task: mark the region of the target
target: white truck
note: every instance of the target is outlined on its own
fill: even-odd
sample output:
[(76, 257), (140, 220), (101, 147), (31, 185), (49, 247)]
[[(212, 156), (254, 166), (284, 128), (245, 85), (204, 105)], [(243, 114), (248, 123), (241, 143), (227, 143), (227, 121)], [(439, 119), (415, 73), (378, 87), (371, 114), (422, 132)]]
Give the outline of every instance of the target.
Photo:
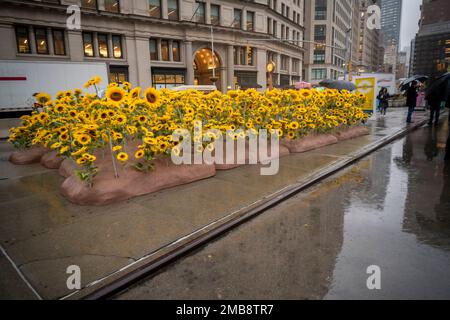
[(5, 60), (0, 60), (0, 114), (7, 112), (27, 111), (31, 110), (34, 102), (33, 94), (41, 92), (45, 92), (54, 97), (57, 92), (63, 90), (70, 90), (76, 88), (83, 88), (83, 85), (91, 78), (98, 75), (103, 79), (102, 87), (106, 87), (108, 80), (108, 71), (106, 63), (61, 62), (29, 61)]

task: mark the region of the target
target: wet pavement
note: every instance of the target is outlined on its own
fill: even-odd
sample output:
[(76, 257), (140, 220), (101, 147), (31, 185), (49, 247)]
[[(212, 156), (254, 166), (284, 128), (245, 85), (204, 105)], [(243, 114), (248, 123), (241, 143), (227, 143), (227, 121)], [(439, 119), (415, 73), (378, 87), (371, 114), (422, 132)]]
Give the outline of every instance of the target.
[[(424, 127), (372, 154), (348, 169), (327, 179), (309, 191), (301, 194), (264, 213), (187, 257), (168, 267), (155, 276), (142, 282), (116, 298), (121, 299), (450, 299), (450, 162), (444, 160), (448, 128), (447, 120), (438, 128)], [(381, 290), (368, 290), (366, 282), (369, 276), (366, 272), (369, 266), (378, 266), (381, 271)]]
[[(82, 274), (82, 292), (75, 292), (74, 298), (79, 298), (84, 293), (108, 282), (123, 273), (139, 267), (141, 262), (154, 259), (193, 237), (219, 225), (237, 215), (247, 208), (293, 184), (310, 180), (313, 175), (343, 160), (350, 159), (354, 153), (404, 129), (405, 110), (393, 110), (388, 117), (369, 121), (372, 134), (302, 154), (291, 155), (280, 160), (280, 173), (275, 176), (261, 176), (259, 166), (246, 166), (224, 172), (219, 172), (213, 178), (173, 188), (120, 203), (100, 207), (73, 205), (60, 195), (59, 187), (64, 180), (55, 170), (48, 170), (38, 164), (27, 166), (15, 166), (7, 161), (11, 148), (4, 142), (0, 143), (0, 244), (28, 285), (34, 288), (42, 298), (55, 299), (74, 293), (66, 287), (66, 268), (71, 265), (81, 266)], [(21, 278), (10, 277), (4, 272), (0, 277), (8, 277), (8, 281), (0, 279), (0, 296), (23, 298)], [(14, 280), (16, 285), (2, 286)], [(418, 120), (425, 115), (417, 114)]]

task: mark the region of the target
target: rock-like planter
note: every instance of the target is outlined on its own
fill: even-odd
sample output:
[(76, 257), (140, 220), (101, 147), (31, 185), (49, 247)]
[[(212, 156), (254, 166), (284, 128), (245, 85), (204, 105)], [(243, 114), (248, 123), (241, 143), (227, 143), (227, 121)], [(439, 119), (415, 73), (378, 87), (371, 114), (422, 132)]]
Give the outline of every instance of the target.
[(14, 151), (10, 156), (9, 159), (10, 162), (17, 165), (26, 165), (35, 163), (39, 163), (44, 155), (49, 152), (49, 150), (45, 148), (39, 147), (32, 147), (28, 149)]
[(43, 155), (40, 161), (41, 165), (49, 169), (59, 169), (64, 159), (63, 157), (58, 156), (58, 153), (54, 151), (50, 152), (49, 152)]
[[(164, 189), (189, 183), (214, 176), (216, 172), (214, 165), (174, 165), (169, 157), (164, 157), (154, 161), (154, 170), (149, 172), (140, 172), (131, 167), (127, 167), (119, 169), (119, 178), (115, 178), (113, 172), (112, 168), (104, 166), (100, 168), (99, 173), (94, 179), (94, 185), (91, 187), (82, 181), (74, 174), (69, 176), (64, 182), (61, 187), (61, 193), (70, 201), (76, 204), (83, 205), (94, 205), (98, 206), (126, 200), (135, 197), (159, 191)], [(60, 169), (66, 173), (70, 171), (70, 163), (64, 162)]]
[(370, 134), (369, 128), (365, 126), (354, 126), (356, 127), (351, 127), (343, 129), (338, 130), (334, 133), (332, 134), (340, 141), (342, 141), (352, 139), (366, 135)]
[(77, 167), (76, 166), (74, 162), (70, 159), (64, 159), (59, 168), (58, 173), (62, 176), (66, 178), (67, 178), (73, 175)]
[(288, 148), (291, 153), (301, 153), (320, 148), (329, 145), (338, 143), (338, 139), (333, 135), (329, 134), (312, 134), (307, 136), (300, 139), (290, 139), (286, 138), (281, 140), (281, 144)]

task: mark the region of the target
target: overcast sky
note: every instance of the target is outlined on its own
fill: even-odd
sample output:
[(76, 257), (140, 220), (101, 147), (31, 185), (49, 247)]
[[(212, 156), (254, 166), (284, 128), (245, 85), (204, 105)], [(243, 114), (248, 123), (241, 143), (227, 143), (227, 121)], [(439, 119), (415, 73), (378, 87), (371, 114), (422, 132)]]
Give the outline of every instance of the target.
[(418, 30), (418, 22), (420, 18), (420, 5), (422, 4), (422, 0), (403, 0), (402, 18), (401, 35), (401, 47), (398, 49), (403, 50), (404, 47), (409, 46), (411, 41), (415, 36)]

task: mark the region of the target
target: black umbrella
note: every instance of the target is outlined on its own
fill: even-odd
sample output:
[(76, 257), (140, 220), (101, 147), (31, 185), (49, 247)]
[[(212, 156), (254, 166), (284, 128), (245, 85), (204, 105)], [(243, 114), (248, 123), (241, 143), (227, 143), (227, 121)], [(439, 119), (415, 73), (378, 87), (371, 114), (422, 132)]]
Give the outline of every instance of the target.
[(400, 89), (403, 91), (407, 90), (412, 82), (417, 81), (422, 83), (426, 81), (428, 78), (427, 76), (421, 75), (415, 75), (403, 81), (400, 85)]
[(321, 81), (319, 84), (324, 87), (331, 89), (353, 91), (357, 88), (355, 84), (349, 81), (341, 80), (333, 80), (328, 79)]
[(450, 95), (450, 72), (448, 72), (443, 75), (439, 77), (434, 81), (431, 84), (427, 89), (426, 92), (426, 97), (427, 99), (432, 96), (440, 97), (441, 100), (446, 100)]

